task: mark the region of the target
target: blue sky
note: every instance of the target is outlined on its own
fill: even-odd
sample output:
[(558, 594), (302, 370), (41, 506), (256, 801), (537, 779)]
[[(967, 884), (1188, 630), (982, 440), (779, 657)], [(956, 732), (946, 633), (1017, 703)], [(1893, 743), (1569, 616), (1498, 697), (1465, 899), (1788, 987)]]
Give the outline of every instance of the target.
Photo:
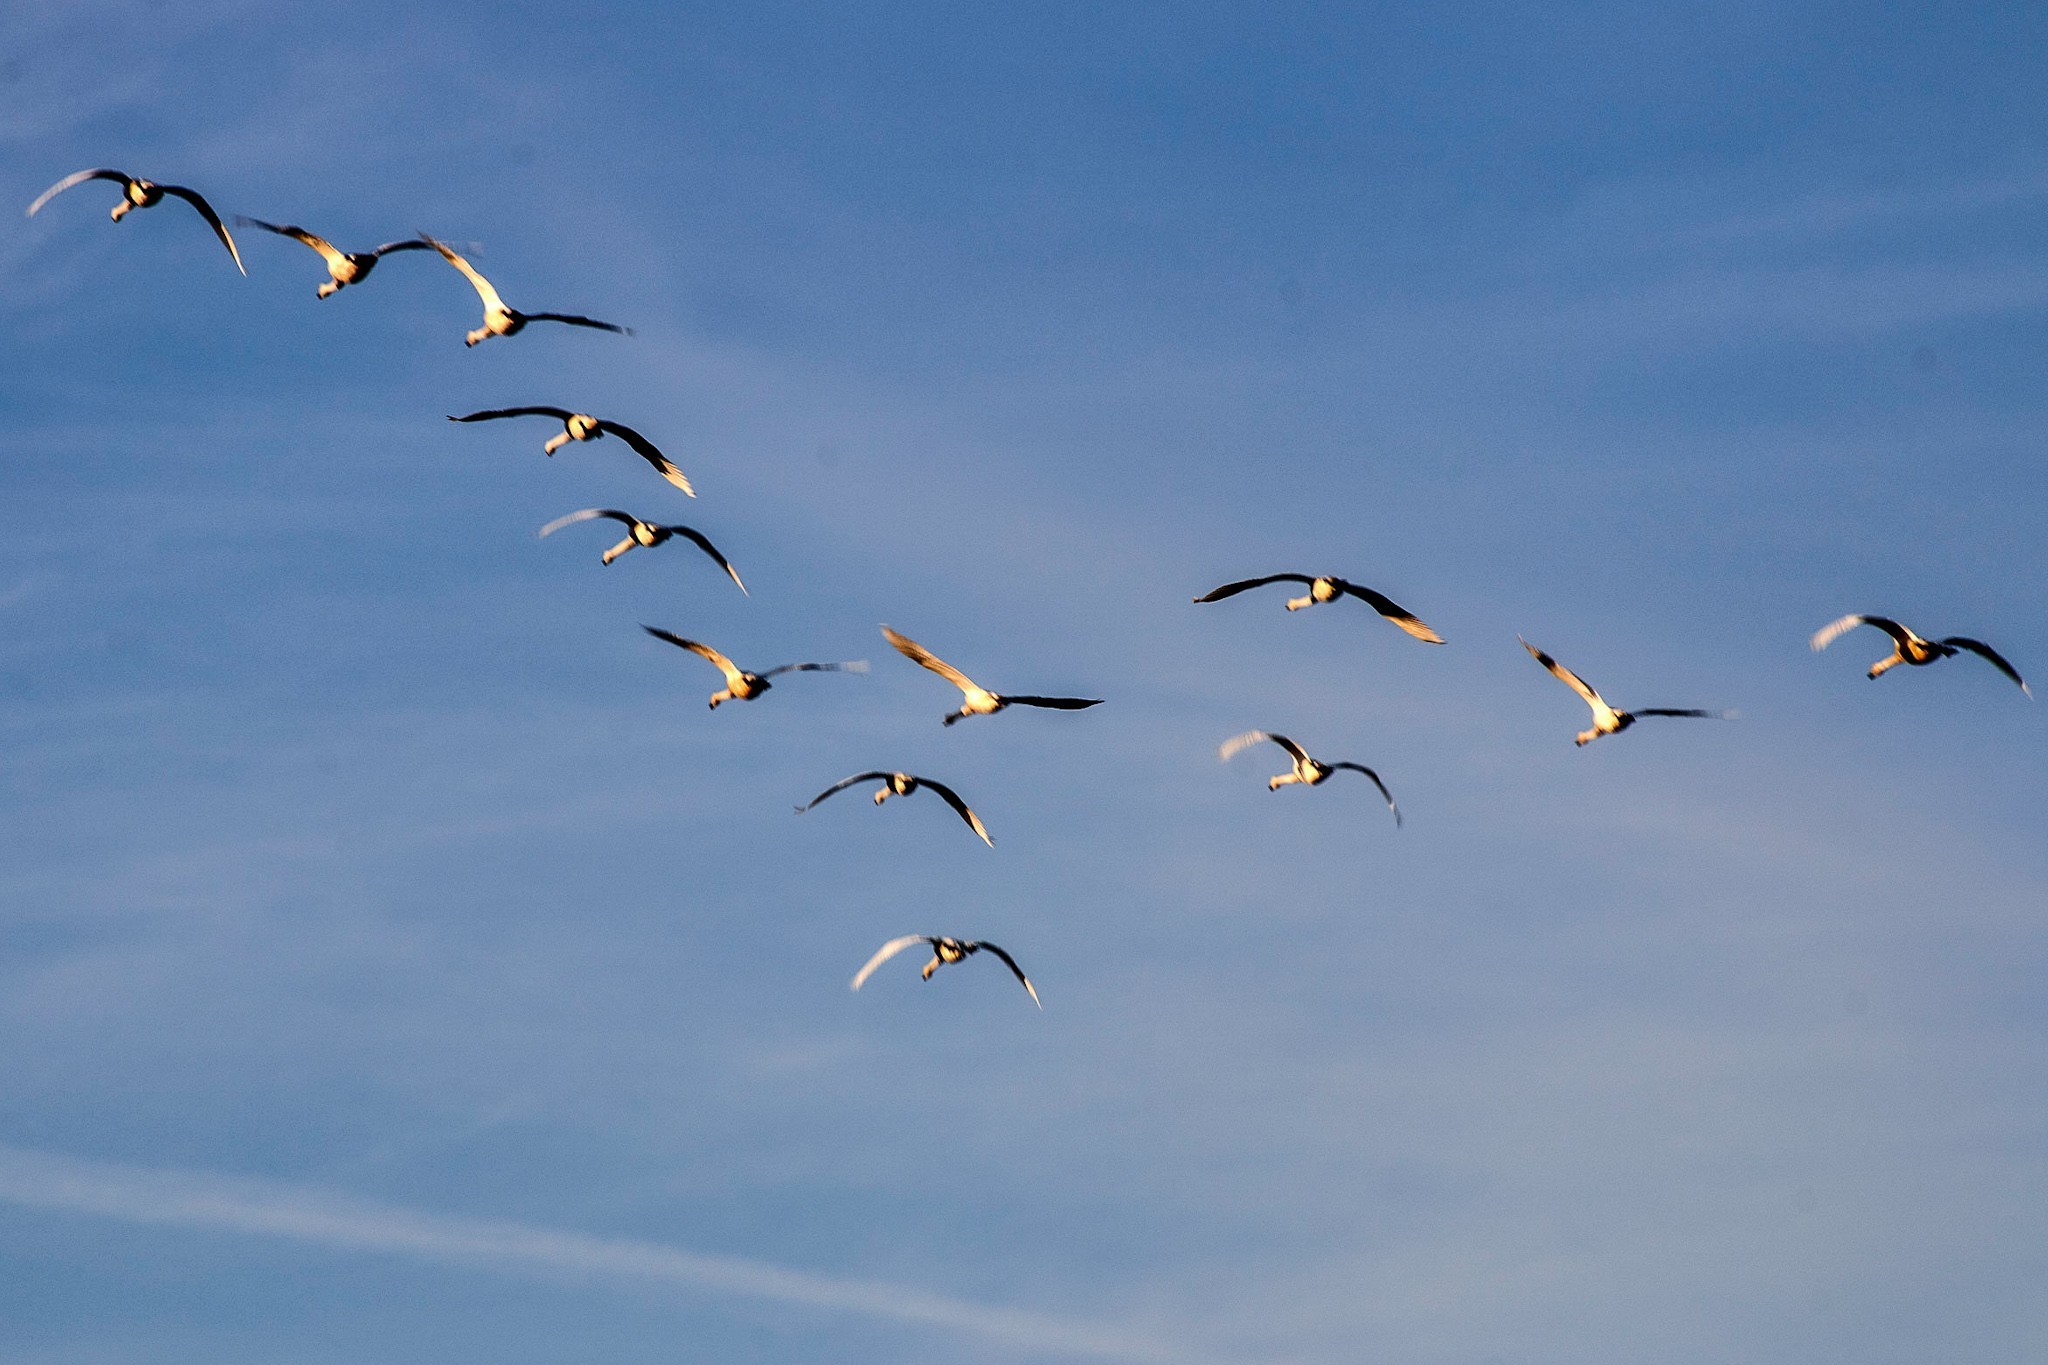
[[(2047, 671), (2044, 17), (2021, 7), (1577, 6), (1032, 9), (358, 6), (348, 19), (246, 4), (109, 3), (0, 14), (0, 179), (21, 206), (72, 169), (111, 164), (361, 247), (423, 229), (467, 245), (512, 303), (629, 323), (632, 339), (544, 326), (466, 351), (477, 300), (440, 261), (414, 254), (324, 302), (312, 253), (248, 231), (245, 281), (180, 204), (107, 223), (113, 186), (82, 187), (0, 234), (0, 1059), (0, 1361), (801, 1361), (2010, 1362), (2048, 1349), (2048, 1011), (2042, 712), (1974, 659), (1864, 682), (1874, 631), (1812, 656), (1807, 634), (1855, 609), (1993, 641), (2038, 682)], [(594, 410), (648, 432), (697, 482), (688, 502), (612, 441), (541, 455), (545, 422), (451, 427), (446, 414), (521, 402)], [(1278, 570), (1339, 573), (1393, 594), (1448, 638), (1431, 649), (1344, 605), (1288, 615), (1276, 591), (1193, 607), (1218, 582)], [(1363, 784), (1265, 792), (1266, 754), (1217, 763), (1217, 743), (1257, 726), (1378, 768), (1408, 815), (1399, 831)], [(854, 997), (844, 983), (876, 944), (906, 931), (990, 938), (1014, 950), (1046, 998), (1042, 1016), (985, 957), (920, 983), (904, 958)], [(999, 689), (1104, 696), (1102, 708), (938, 724), (958, 694), (887, 650), (885, 620)], [(536, 527), (593, 503), (700, 526), (746, 575), (749, 599), (681, 545), (598, 565), (603, 535)], [(705, 710), (713, 671), (640, 633), (642, 621), (711, 640), (746, 663), (869, 657), (872, 674), (792, 676), (759, 702)], [(1521, 632), (1623, 704), (1737, 707), (1739, 723), (1655, 722), (1575, 751), (1585, 708), (1526, 658)], [(840, 776), (874, 766), (957, 785), (990, 824), (992, 853), (929, 797), (785, 813)]]

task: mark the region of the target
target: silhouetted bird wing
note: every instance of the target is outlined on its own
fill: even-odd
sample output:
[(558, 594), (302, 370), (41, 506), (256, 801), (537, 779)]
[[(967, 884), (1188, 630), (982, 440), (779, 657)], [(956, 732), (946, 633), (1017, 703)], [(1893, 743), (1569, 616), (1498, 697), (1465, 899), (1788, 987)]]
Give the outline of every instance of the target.
[(701, 533), (690, 527), (681, 525), (670, 525), (663, 528), (674, 534), (684, 537), (696, 545), (726, 571), (744, 595), (750, 595), (736, 570), (721, 552)]
[(1360, 764), (1349, 762), (1339, 762), (1329, 765), (1334, 769), (1346, 769), (1359, 772), (1368, 777), (1379, 791), (1395, 818), (1398, 826), (1402, 824), (1402, 818), (1397, 806), (1388, 789), (1375, 770)]
[(885, 624), (880, 629), (889, 643), (907, 658), (945, 678), (964, 692), (974, 691), (978, 686), (960, 671), (931, 653), (919, 643), (896, 632)]
[(543, 526), (537, 534), (541, 537), (545, 537), (566, 526), (594, 519), (612, 519), (628, 526), (637, 525), (638, 519), (627, 513), (615, 509), (599, 508), (587, 508), (560, 517)]
[(850, 990), (857, 991), (879, 966), (908, 947), (920, 943), (932, 944), (936, 941), (931, 935), (907, 935), (888, 941), (861, 967), (852, 980)]
[(999, 946), (985, 941), (977, 941), (966, 945), (969, 951), (986, 950), (1002, 960), (1028, 992), (1036, 1005), (1042, 1010), (1042, 1004), (1033, 986), (1017, 963), (1008, 952)]
[(620, 423), (600, 419), (597, 424), (601, 430), (617, 436), (651, 465), (669, 482), (690, 496), (695, 497), (693, 488), (681, 469), (670, 460), (650, 441), (635, 430)]
[(2011, 663), (1986, 643), (1967, 637), (1947, 637), (1940, 643), (1974, 653), (1987, 660), (2018, 685), (2031, 700), (2031, 690)]
[(210, 226), (231, 256), (239, 271), (246, 277), (246, 269), (240, 259), (237, 247), (229, 231), (208, 201), (196, 191), (184, 186), (161, 183), (160, 188), (167, 194), (183, 199), (195, 208)]
[(764, 671), (756, 676), (766, 679), (791, 671), (842, 671), (858, 673), (866, 673), (869, 669), (868, 660), (855, 660), (839, 662), (808, 662), (787, 664)]
[(1103, 699), (1090, 699), (1007, 694), (997, 694), (1000, 700), (1006, 704), (1022, 705), (1048, 709), (1079, 710), (1102, 704)]
[(526, 406), (501, 409), (483, 410), (460, 416), (451, 415), (447, 420), (465, 423), (530, 415), (545, 415), (566, 423), (573, 414), (563, 408), (544, 406)]
[(1384, 595), (1372, 589), (1338, 579), (1336, 583), (1341, 591), (1365, 601), (1379, 614), (1415, 638), (1430, 643), (1443, 643), (1442, 639), (1431, 627)]
[(368, 254), (380, 258), (385, 255), (401, 251), (420, 249), (432, 249), (433, 244), (417, 237), (389, 242), (378, 246)]
[(1218, 601), (1254, 588), (1278, 582), (1295, 582), (1312, 584), (1314, 579), (1308, 575), (1283, 573), (1225, 584), (1204, 595), (1191, 599), (1197, 604)]
[(633, 335), (630, 328), (590, 318), (586, 316), (547, 312), (520, 314), (527, 321), (550, 321), (611, 332), (616, 334)]
[(829, 797), (850, 786), (869, 780), (885, 780), (892, 777), (892, 773), (872, 771), (849, 776), (823, 791), (806, 804), (795, 808), (797, 814), (804, 813)]
[(980, 819), (954, 790), (942, 783), (926, 778), (920, 777), (916, 779), (920, 785), (930, 789), (947, 802), (962, 819), (988, 846), (993, 847), (992, 840)]
[(94, 179), (101, 179), (119, 182), (124, 186), (133, 178), (122, 172), (108, 168), (99, 168), (78, 171), (64, 178), (47, 189), (35, 199), (27, 209), (25, 216), (33, 217), (54, 197), (65, 190)]
[(1597, 692), (1574, 673), (1560, 664), (1552, 657), (1518, 636), (1529, 653), (1547, 670), (1574, 690), (1595, 710), (1607, 705)]
[(1810, 648), (1816, 652), (1823, 650), (1839, 637), (1860, 625), (1870, 625), (1880, 629), (1901, 646), (1907, 645), (1912, 634), (1898, 622), (1885, 617), (1863, 614), (1851, 614), (1842, 617), (1821, 628), (1810, 638)]

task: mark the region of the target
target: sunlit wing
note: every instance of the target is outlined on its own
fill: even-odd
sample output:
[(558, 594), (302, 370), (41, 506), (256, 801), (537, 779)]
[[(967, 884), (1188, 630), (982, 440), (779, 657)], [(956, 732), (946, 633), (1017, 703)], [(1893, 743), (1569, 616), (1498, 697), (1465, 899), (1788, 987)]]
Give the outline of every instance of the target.
[(483, 303), (487, 313), (494, 311), (507, 311), (502, 299), (494, 287), (461, 256), (444, 243), (423, 232), (420, 236), (421, 240), (431, 246), (466, 277), (475, 289)]
[(710, 646), (678, 635), (665, 629), (644, 625), (643, 630), (655, 637), (696, 654), (712, 663), (730, 678), (738, 678), (741, 672), (729, 658)]
[(906, 935), (887, 942), (861, 967), (851, 981), (850, 990), (857, 991), (879, 966), (913, 944), (934, 942), (930, 935)]
[(346, 265), (346, 256), (326, 239), (295, 225), (279, 225), (245, 215), (236, 215), (237, 225), (255, 226), (266, 231), (295, 240), (316, 251), (334, 270)]
[(1825, 649), (1837, 639), (1858, 626), (1867, 624), (1879, 628), (1901, 645), (1906, 644), (1909, 634), (1899, 623), (1888, 618), (1861, 614), (1848, 614), (1824, 626), (1810, 638), (1810, 648), (1817, 653)]
[(907, 658), (945, 678), (964, 692), (974, 691), (977, 685), (959, 670), (934, 655), (919, 643), (894, 631), (891, 627), (884, 625), (880, 629), (889, 643)]
[(545, 537), (564, 527), (585, 521), (602, 518), (614, 520), (630, 526), (636, 523), (637, 519), (626, 513), (614, 509), (596, 508), (587, 508), (560, 517), (543, 526), (537, 534), (541, 537)]
[(1230, 738), (1219, 747), (1219, 758), (1223, 761), (1228, 761), (1246, 749), (1260, 742), (1269, 741), (1277, 744), (1297, 760), (1305, 759), (1308, 755), (1296, 743), (1284, 736), (1258, 730), (1253, 730)]
[(1580, 695), (1596, 712), (1607, 705), (1598, 693), (1571, 671), (1560, 664), (1546, 653), (1522, 639), (1525, 648), (1546, 669)]
[(26, 211), (26, 216), (33, 217), (54, 197), (68, 189), (91, 180), (100, 179), (116, 181), (126, 185), (130, 178), (125, 173), (108, 168), (99, 168), (79, 171), (69, 175), (47, 189), (35, 199)]

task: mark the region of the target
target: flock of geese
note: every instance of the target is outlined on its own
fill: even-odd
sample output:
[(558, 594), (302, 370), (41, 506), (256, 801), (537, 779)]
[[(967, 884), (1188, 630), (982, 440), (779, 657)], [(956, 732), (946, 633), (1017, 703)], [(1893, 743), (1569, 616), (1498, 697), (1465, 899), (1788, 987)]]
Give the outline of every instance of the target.
[[(235, 222), (298, 241), (322, 257), (329, 276), (315, 291), (320, 299), (366, 280), (384, 256), (407, 251), (433, 251), (464, 276), (482, 301), (484, 323), (464, 337), (468, 347), (494, 337), (514, 337), (530, 323), (543, 321), (631, 336), (629, 328), (574, 313), (519, 311), (508, 306), (490, 281), (447, 244), (424, 233), (361, 252), (345, 252), (303, 227), (238, 216)], [(1868, 669), (1871, 680), (1900, 665), (1924, 666), (1966, 652), (1987, 660), (2031, 698), (2030, 689), (2016, 668), (1990, 645), (1971, 637), (1926, 638), (1888, 617), (1851, 613), (1819, 629), (1809, 642), (1816, 653), (1858, 626), (1871, 625), (1892, 639), (1893, 651)], [(563, 426), (542, 448), (549, 457), (566, 444), (615, 436), (680, 492), (696, 497), (689, 477), (648, 438), (622, 423), (556, 407), (524, 406), (479, 411), (448, 418), (462, 424), (541, 415)], [(1306, 592), (1285, 602), (1290, 612), (1352, 596), (1419, 642), (1443, 644), (1443, 637), (1417, 616), (1374, 589), (1337, 577), (1280, 573), (1228, 583), (1192, 600), (1209, 604), (1276, 583), (1306, 585)], [(173, 197), (188, 203), (208, 225), (243, 275), (247, 273), (232, 233), (205, 197), (191, 189), (100, 167), (69, 174), (38, 196), (26, 211), (31, 218), (62, 192), (99, 179), (121, 185), (121, 198), (110, 211), (114, 221)], [(882, 634), (895, 651), (960, 689), (962, 705), (942, 718), (948, 728), (964, 718), (996, 714), (1014, 705), (1072, 712), (1097, 706), (1103, 699), (995, 692), (913, 640), (884, 624)], [(555, 519), (539, 529), (541, 537), (586, 521), (611, 520), (627, 533), (601, 555), (604, 566), (635, 548), (655, 548), (676, 537), (689, 541), (726, 573), (744, 595), (747, 590), (736, 569), (707, 536), (689, 526), (648, 521), (618, 508), (585, 508)], [(642, 626), (649, 635), (703, 658), (721, 673), (725, 685), (710, 695), (709, 706), (758, 699), (786, 672), (866, 672), (867, 661), (787, 663), (758, 672), (744, 669), (714, 647), (655, 626)], [(1340, 771), (1357, 772), (1374, 784), (1399, 827), (1402, 813), (1377, 771), (1356, 761), (1324, 762), (1285, 735), (1253, 729), (1223, 742), (1218, 755), (1224, 762), (1264, 741), (1286, 753), (1292, 769), (1268, 779), (1269, 792), (1288, 785), (1319, 786)], [(1623, 732), (1645, 717), (1733, 719), (1733, 712), (1693, 708), (1617, 709), (1572, 671), (1525, 639), (1527, 653), (1590, 706), (1593, 725), (1575, 736), (1577, 746)], [(914, 933), (893, 939), (880, 947), (850, 981), (856, 992), (886, 961), (919, 944), (932, 950), (921, 976), (985, 951), (1002, 962), (1042, 1009), (1036, 988), (1009, 952), (991, 942)], [(851, 785), (878, 780), (873, 803), (930, 789), (991, 849), (994, 843), (980, 817), (953, 788), (926, 776), (879, 770), (847, 776), (795, 810), (801, 815)]]

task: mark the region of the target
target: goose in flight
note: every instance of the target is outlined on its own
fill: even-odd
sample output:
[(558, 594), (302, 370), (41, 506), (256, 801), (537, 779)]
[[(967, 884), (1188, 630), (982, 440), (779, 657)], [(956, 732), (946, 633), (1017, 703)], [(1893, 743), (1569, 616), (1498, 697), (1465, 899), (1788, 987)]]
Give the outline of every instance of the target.
[(655, 524), (643, 521), (623, 511), (606, 508), (587, 508), (560, 517), (543, 526), (538, 534), (545, 537), (566, 526), (594, 519), (611, 519), (628, 527), (627, 537), (603, 552), (602, 561), (606, 566), (633, 548), (658, 546), (678, 535), (695, 544), (727, 573), (744, 594), (748, 592), (736, 571), (725, 557), (703, 534), (688, 526)]
[(866, 672), (869, 664), (864, 660), (841, 662), (812, 662), (783, 665), (760, 673), (741, 670), (726, 656), (711, 647), (659, 628), (643, 625), (643, 630), (655, 637), (696, 654), (710, 662), (724, 674), (728, 686), (710, 695), (709, 706), (714, 709), (727, 700), (752, 700), (771, 688), (770, 678), (790, 671), (833, 671)]
[(533, 321), (549, 321), (631, 335), (631, 329), (582, 316), (558, 313), (524, 313), (507, 306), (493, 286), (462, 257), (443, 242), (421, 232), (421, 239), (436, 250), (468, 279), (481, 298), (485, 313), (484, 326), (467, 334), (465, 344), (472, 347), (491, 336), (513, 336)]
[(1963, 651), (1974, 653), (1985, 659), (2015, 683), (2031, 700), (2031, 690), (2013, 665), (1986, 643), (1967, 637), (1947, 637), (1938, 641), (1924, 638), (1894, 620), (1876, 615), (1850, 614), (1830, 623), (1811, 636), (1810, 645), (1815, 652), (1821, 651), (1842, 635), (1860, 625), (1870, 625), (1883, 631), (1894, 643), (1893, 653), (1872, 665), (1866, 676), (1873, 680), (1899, 664), (1923, 666)]
[(805, 805), (794, 808), (798, 814), (804, 813), (838, 792), (854, 784), (869, 780), (881, 780), (884, 784), (872, 794), (873, 803), (879, 806), (892, 795), (907, 796), (924, 787), (939, 795), (983, 842), (992, 848), (992, 841), (982, 822), (953, 789), (934, 780), (900, 772), (871, 771), (850, 776), (822, 792)]
[(1227, 761), (1243, 750), (1261, 741), (1271, 741), (1283, 749), (1293, 761), (1293, 771), (1269, 778), (1269, 791), (1276, 791), (1283, 785), (1298, 783), (1314, 786), (1324, 782), (1337, 770), (1346, 769), (1359, 772), (1371, 780), (1389, 806), (1399, 827), (1402, 817), (1388, 789), (1374, 770), (1361, 764), (1349, 762), (1325, 763), (1312, 757), (1299, 745), (1284, 735), (1254, 730), (1231, 738), (1218, 748), (1220, 760)]
[(26, 215), (32, 217), (55, 196), (68, 189), (91, 180), (99, 179), (121, 182), (124, 197), (111, 210), (111, 219), (117, 223), (132, 210), (154, 206), (167, 194), (180, 198), (191, 204), (209, 224), (244, 276), (246, 272), (234, 240), (211, 205), (197, 192), (187, 187), (150, 181), (111, 169), (100, 168), (79, 171), (61, 180), (46, 190), (27, 208)]
[(650, 441), (632, 428), (616, 422), (549, 406), (527, 406), (474, 412), (460, 416), (448, 416), (450, 421), (467, 423), (530, 415), (548, 416), (564, 423), (564, 431), (544, 443), (544, 452), (550, 456), (571, 440), (582, 442), (600, 439), (607, 434), (616, 435), (645, 460), (666, 480), (689, 496), (696, 496), (688, 477)]
[(257, 227), (272, 233), (299, 241), (319, 254), (325, 262), (330, 278), (316, 289), (317, 296), (323, 299), (349, 285), (359, 283), (367, 277), (384, 255), (401, 251), (431, 249), (429, 242), (416, 238), (389, 242), (365, 252), (343, 252), (326, 239), (295, 225), (279, 225), (244, 215), (236, 215), (237, 224)]
[(907, 658), (947, 679), (966, 694), (961, 710), (947, 715), (942, 722), (949, 727), (966, 716), (992, 714), (1014, 704), (1053, 709), (1078, 710), (1101, 704), (1101, 699), (1089, 699), (1000, 694), (982, 688), (957, 669), (934, 656), (920, 644), (884, 625), (880, 628), (888, 642)]
[(956, 963), (976, 953), (986, 950), (1004, 962), (1042, 1010), (1042, 1004), (1032, 984), (1009, 953), (997, 945), (984, 941), (965, 941), (943, 936), (907, 935), (892, 940), (882, 946), (864, 965), (852, 980), (850, 990), (858, 991), (871, 974), (884, 962), (912, 945), (923, 943), (932, 946), (934, 957), (922, 968), (921, 977), (927, 982), (939, 966)]
[(1332, 601), (1343, 595), (1350, 595), (1367, 603), (1379, 614), (1413, 637), (1428, 643), (1440, 644), (1444, 641), (1431, 627), (1381, 593), (1333, 576), (1313, 577), (1297, 574), (1283, 573), (1226, 584), (1192, 600), (1198, 604), (1220, 601), (1251, 589), (1279, 582), (1309, 584), (1309, 593), (1286, 602), (1287, 610), (1293, 611)]
[(1592, 688), (1571, 671), (1518, 635), (1525, 648), (1543, 667), (1581, 696), (1593, 711), (1594, 727), (1575, 736), (1575, 744), (1582, 746), (1603, 735), (1615, 734), (1627, 729), (1642, 717), (1653, 716), (1733, 719), (1733, 712), (1695, 709), (1647, 708), (1631, 711), (1615, 710)]

